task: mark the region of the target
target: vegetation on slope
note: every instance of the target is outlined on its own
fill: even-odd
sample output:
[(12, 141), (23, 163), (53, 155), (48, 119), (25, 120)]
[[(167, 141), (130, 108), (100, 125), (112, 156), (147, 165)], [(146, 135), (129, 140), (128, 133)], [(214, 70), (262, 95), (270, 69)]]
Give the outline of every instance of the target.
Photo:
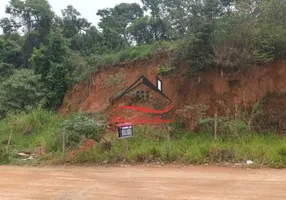
[(126, 61), (132, 61), (146, 59), (150, 58), (159, 54), (167, 55), (177, 50), (183, 41), (177, 40), (175, 41), (159, 41), (152, 44), (147, 45), (143, 45), (127, 48), (116, 53), (108, 53), (101, 56), (96, 54), (88, 57), (86, 61), (86, 65), (87, 67), (78, 71), (79, 76), (77, 80), (81, 81), (89, 78), (89, 76), (98, 71), (107, 67), (116, 65), (117, 64), (122, 63)]
[(155, 130), (151, 128), (137, 127), (135, 130), (135, 137), (127, 141), (114, 140), (110, 150), (103, 150), (99, 147), (90, 149), (89, 151), (79, 153), (68, 161), (72, 163), (116, 163), (120, 162), (133, 163), (167, 163), (190, 164), (228, 164), (232, 165), (237, 164), (245, 165), (248, 160), (254, 161), (254, 166), (265, 166), (277, 168), (286, 167), (286, 141), (271, 133), (263, 134), (265, 135), (248, 132), (239, 139), (237, 138), (221, 137), (215, 141), (210, 133), (192, 133), (184, 131), (174, 138), (170, 138), (166, 132)]
[[(118, 139), (116, 134), (106, 134), (107, 139), (103, 139), (106, 123), (105, 119), (97, 115), (92, 116), (81, 114), (74, 115), (69, 117), (63, 117), (55, 113), (38, 108), (27, 114), (10, 115), (0, 122), (0, 164), (12, 163), (17, 164), (50, 163), (57, 164), (66, 162), (75, 164), (82, 163), (97, 164), (110, 163), (114, 164), (119, 163), (148, 163), (152, 162), (190, 164), (222, 164), (226, 163), (233, 164), (246, 164), (246, 160), (252, 160), (255, 166), (266, 166), (278, 168), (286, 166), (286, 140), (271, 132), (262, 134), (249, 131), (240, 132), (238, 137), (234, 133), (223, 134), (219, 135), (218, 139), (214, 140), (213, 135), (208, 132), (192, 133), (183, 129), (177, 123), (172, 125), (167, 129), (157, 130), (151, 127), (145, 126), (136, 127), (134, 131), (134, 138), (131, 138), (126, 141)], [(95, 145), (87, 146), (86, 140), (96, 141)], [(28, 155), (27, 157), (21, 157), (17, 153), (24, 153)], [(64, 158), (63, 155), (63, 141), (65, 141)], [(32, 160), (27, 159), (32, 156)]]
[[(162, 51), (172, 52), (175, 67), (178, 60), (188, 63), (193, 74), (208, 69), (219, 67), (229, 71), (246, 69), (256, 63), (263, 63), (270, 62), (285, 55), (286, 47), (286, 24), (284, 15), (286, 8), (284, 0), (207, 0), (201, 1), (191, 0), (142, 0), (143, 7), (135, 3), (122, 3), (112, 8), (98, 10), (97, 14), (100, 18), (98, 29), (90, 23), (71, 5), (62, 10), (62, 15), (58, 16), (53, 12), (47, 0), (11, 0), (7, 6), (6, 11), (7, 17), (1, 19), (0, 24), (4, 34), (0, 36), (0, 69), (1, 81), (19, 69), (25, 68), (30, 70), (41, 77), (39, 81), (45, 90), (44, 99), (44, 106), (49, 109), (57, 109), (62, 103), (64, 95), (69, 88), (77, 81), (85, 80), (92, 73), (102, 68), (125, 61), (147, 58)], [(23, 31), (24, 35), (19, 35), (17, 31)]]
[(27, 113), (23, 112), (18, 114), (10, 114), (4, 119), (0, 121), (0, 147), (4, 155), (9, 154), (4, 159), (0, 159), (0, 163), (7, 162), (8, 158), (11, 162), (19, 160), (18, 153), (25, 152), (33, 156), (40, 156), (48, 153), (61, 155), (63, 143), (63, 133), (64, 135), (65, 147), (67, 151), (77, 148), (82, 141), (86, 139), (91, 139), (99, 142), (105, 129), (105, 119), (100, 116), (95, 117), (82, 114), (78, 114), (67, 117), (60, 116), (59, 114), (39, 108), (36, 108)]

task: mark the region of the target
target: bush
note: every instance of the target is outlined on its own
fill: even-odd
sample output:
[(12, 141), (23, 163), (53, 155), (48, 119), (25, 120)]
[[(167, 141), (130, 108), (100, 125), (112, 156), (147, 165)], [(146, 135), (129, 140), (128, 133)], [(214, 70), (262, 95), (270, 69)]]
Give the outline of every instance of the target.
[(164, 66), (160, 66), (159, 71), (158, 73), (162, 75), (167, 75), (172, 73), (176, 68), (177, 67)]
[(8, 78), (8, 79), (1, 83), (0, 88), (0, 116), (4, 116), (8, 112), (14, 112), (25, 111), (33, 109), (37, 105), (38, 105), (43, 98), (44, 94), (42, 86), (40, 82), (40, 76), (35, 75), (32, 71), (25, 69), (16, 70), (13, 75)]
[(67, 147), (72, 148), (73, 148), (77, 147), (80, 142), (84, 139), (92, 139), (98, 142), (101, 140), (103, 131), (105, 130), (105, 124), (96, 120), (96, 119), (87, 115), (83, 114), (78, 114), (72, 116), (63, 122), (61, 126), (64, 131), (65, 131), (66, 137), (66, 143)]

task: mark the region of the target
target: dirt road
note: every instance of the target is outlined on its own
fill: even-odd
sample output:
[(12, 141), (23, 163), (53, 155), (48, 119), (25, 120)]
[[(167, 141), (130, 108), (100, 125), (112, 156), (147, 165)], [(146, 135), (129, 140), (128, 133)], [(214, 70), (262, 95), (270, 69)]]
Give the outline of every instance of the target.
[(286, 200), (286, 170), (279, 170), (265, 169), (261, 170), (241, 169), (233, 169), (206, 167), (187, 167), (183, 168), (173, 167), (152, 168), (144, 167), (127, 167), (117, 168), (91, 167), (87, 168), (83, 167), (72, 167), (66, 168), (62, 167), (48, 168), (33, 168), (2, 166), (0, 169), (0, 199), (3, 200), (72, 200), (113, 200), (117, 199), (140, 200), (242, 200)]

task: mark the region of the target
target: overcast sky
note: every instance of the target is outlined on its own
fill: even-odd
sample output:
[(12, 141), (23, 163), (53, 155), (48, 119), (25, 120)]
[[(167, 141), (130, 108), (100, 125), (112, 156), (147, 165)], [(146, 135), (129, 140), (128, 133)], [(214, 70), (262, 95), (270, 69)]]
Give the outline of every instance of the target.
[[(99, 22), (98, 18), (96, 15), (97, 10), (100, 9), (106, 8), (113, 7), (118, 4), (123, 3), (133, 3), (135, 2), (140, 4), (142, 0), (49, 0), (50, 3), (54, 12), (56, 12), (58, 15), (61, 14), (61, 9), (65, 9), (68, 5), (72, 5), (81, 13), (83, 17), (88, 19), (88, 21), (93, 23), (95, 25)], [(10, 0), (0, 0), (0, 17), (1, 19), (4, 15), (6, 6)]]

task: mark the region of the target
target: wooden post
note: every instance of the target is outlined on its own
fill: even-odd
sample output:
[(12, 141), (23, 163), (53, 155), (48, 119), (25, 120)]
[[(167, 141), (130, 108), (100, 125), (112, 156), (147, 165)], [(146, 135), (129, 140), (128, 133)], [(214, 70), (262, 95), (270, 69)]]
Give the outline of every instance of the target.
[(11, 141), (13, 130), (14, 129), (11, 129), (8, 141), (7, 146), (6, 152), (7, 150), (7, 153), (11, 142)]
[(62, 133), (62, 137), (63, 143), (62, 149), (63, 155), (63, 159), (65, 159), (65, 128)]
[(127, 142), (128, 138), (124, 138), (122, 139), (121, 140), (124, 147), (124, 160), (127, 160), (128, 154), (128, 140)]
[(218, 120), (217, 122), (218, 115), (216, 111), (214, 121), (214, 139), (217, 140), (217, 130)]
[(125, 145), (126, 155), (127, 157), (127, 153), (129, 149), (128, 142), (127, 140), (129, 139), (124, 139), (125, 141)]

